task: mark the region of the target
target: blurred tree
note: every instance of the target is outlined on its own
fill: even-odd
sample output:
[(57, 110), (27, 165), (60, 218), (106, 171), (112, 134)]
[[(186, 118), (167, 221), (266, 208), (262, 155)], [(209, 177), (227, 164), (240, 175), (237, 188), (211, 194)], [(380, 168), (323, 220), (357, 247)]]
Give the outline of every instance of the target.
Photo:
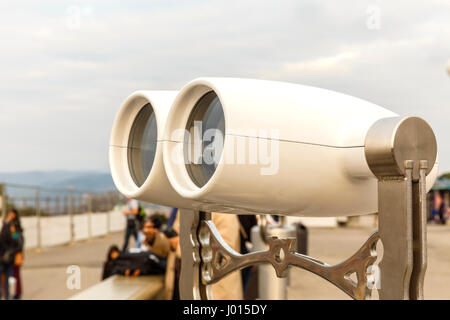
[(450, 179), (450, 172), (447, 172), (442, 174), (439, 176), (439, 179)]

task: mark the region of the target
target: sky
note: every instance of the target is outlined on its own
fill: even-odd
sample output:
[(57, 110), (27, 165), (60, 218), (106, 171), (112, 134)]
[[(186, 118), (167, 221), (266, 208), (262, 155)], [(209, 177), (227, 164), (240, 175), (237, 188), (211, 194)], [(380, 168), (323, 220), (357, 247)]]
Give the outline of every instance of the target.
[(450, 77), (446, 72), (446, 65), (450, 58), (450, 0), (399, 1), (356, 0), (352, 1), (292, 0), (268, 1), (257, 0), (191, 1), (158, 0), (148, 1), (72, 1), (54, 0), (28, 1), (0, 1), (0, 172), (61, 169), (109, 171), (108, 152), (109, 136), (114, 117), (123, 100), (134, 91), (140, 89), (178, 89), (192, 79), (202, 76), (242, 77), (284, 81), (330, 89), (367, 100), (405, 116), (420, 116), (430, 123), (437, 137), (441, 171), (450, 171)]

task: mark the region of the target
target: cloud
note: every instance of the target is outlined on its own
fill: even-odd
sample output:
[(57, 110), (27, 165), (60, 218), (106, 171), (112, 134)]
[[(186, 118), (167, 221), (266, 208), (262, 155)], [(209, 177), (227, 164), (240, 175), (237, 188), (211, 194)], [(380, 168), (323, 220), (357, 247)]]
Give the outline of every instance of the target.
[(309, 60), (290, 63), (287, 63), (277, 70), (278, 74), (278, 77), (284, 77), (290, 75), (299, 74), (299, 73), (312, 75), (316, 76), (320, 74), (337, 73), (341, 73), (346, 71), (349, 69), (350, 65), (359, 55), (359, 51), (345, 51), (336, 54), (332, 56), (321, 57)]
[[(122, 101), (133, 91), (139, 89), (177, 89), (197, 76), (224, 76), (264, 78), (313, 85), (350, 94), (381, 105), (403, 115), (420, 115), (431, 123), (438, 137), (441, 164), (444, 170), (450, 170), (450, 146), (445, 142), (450, 132), (448, 125), (450, 105), (450, 78), (445, 72), (445, 66), (450, 56), (450, 6), (444, 1), (366, 1), (348, 2), (283, 0), (279, 1), (234, 0), (162, 1), (66, 1), (47, 0), (43, 1), (16, 1), (0, 5), (2, 49), (0, 53), (0, 135), (2, 139), (2, 156), (0, 160), (0, 171), (40, 169), (108, 169), (107, 149), (112, 121)], [(380, 30), (369, 30), (366, 25), (368, 5), (380, 6)]]

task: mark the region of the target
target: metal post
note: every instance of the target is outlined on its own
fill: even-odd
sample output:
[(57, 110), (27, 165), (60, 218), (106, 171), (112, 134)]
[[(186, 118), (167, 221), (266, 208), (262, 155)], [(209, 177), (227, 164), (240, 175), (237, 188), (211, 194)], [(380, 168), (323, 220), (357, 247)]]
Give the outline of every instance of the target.
[(6, 190), (6, 186), (7, 185), (3, 184), (1, 186), (0, 184), (1, 189), (2, 201), (2, 218), (5, 219), (7, 214), (7, 199)]
[(192, 210), (180, 209), (180, 243), (182, 255), (180, 281), (180, 298), (184, 300), (198, 300), (211, 298), (211, 287), (204, 285), (201, 280), (201, 270), (200, 243), (197, 235), (202, 221), (205, 220), (210, 219), (211, 214)]
[(68, 214), (68, 198), (67, 196), (63, 196), (63, 210), (62, 214), (64, 214), (64, 215)]
[(74, 225), (73, 210), (74, 209), (73, 206), (74, 205), (73, 200), (73, 189), (71, 186), (68, 190), (68, 207), (70, 222), (70, 243), (73, 243), (75, 239)]
[(58, 195), (55, 199), (55, 212), (56, 214), (60, 214), (61, 213), (60, 198)]
[(51, 201), (50, 197), (46, 197), (45, 201), (46, 203), (45, 202), (46, 210), (47, 214), (50, 214), (51, 210), (50, 201)]
[(83, 195), (81, 194), (78, 198), (78, 213), (81, 213), (79, 214), (86, 212), (84, 211), (88, 209), (85, 207), (83, 199)]
[(110, 193), (107, 194), (108, 198), (108, 209), (106, 213), (107, 215), (107, 233), (108, 235), (111, 231), (111, 215), (113, 211), (114, 207), (114, 202), (112, 198), (114, 196)]
[[(265, 300), (287, 300), (287, 290), (289, 282), (289, 274), (285, 277), (281, 278), (277, 277), (275, 270), (270, 264), (263, 264), (258, 266), (258, 298)], [(294, 226), (288, 226), (282, 218), (280, 225), (271, 226), (263, 225), (253, 227), (251, 231), (251, 241), (253, 245), (252, 252), (265, 251), (270, 249), (266, 239), (274, 236), (282, 239), (289, 238), (296, 238), (296, 230)]]
[(407, 180), (400, 176), (398, 179), (380, 179), (378, 184), (379, 208), (379, 229), (380, 235), (383, 245), (383, 258), (379, 265), (381, 273), (381, 287), (379, 293), (380, 299), (409, 299), (409, 288), (410, 278), (413, 266), (412, 245), (412, 223), (411, 190), (411, 180)]
[(426, 231), (426, 175), (430, 172), (435, 161), (437, 154), (437, 146), (434, 134), (428, 124), (423, 120), (415, 117), (403, 119), (397, 117), (380, 120), (373, 125), (366, 136), (365, 147), (366, 159), (370, 169), (378, 179), (379, 234), (383, 245), (383, 256), (380, 266), (381, 287), (379, 291), (379, 299), (423, 299), (423, 285), (427, 262)]
[(91, 194), (87, 194), (87, 202), (88, 220), (88, 239), (91, 240), (92, 238), (92, 207), (91, 198)]
[(35, 198), (36, 216), (36, 220), (37, 240), (37, 251), (40, 252), (42, 251), (42, 247), (41, 230), (41, 219), (40, 200), (40, 187), (37, 187), (36, 190)]
[(412, 210), (413, 218), (413, 271), (411, 276), (410, 299), (417, 300), (424, 300), (424, 280), (427, 267), (427, 205), (426, 198), (427, 194), (426, 187), (426, 173), (428, 169), (428, 163), (425, 159), (419, 162), (419, 180), (412, 183), (413, 211)]
[(111, 215), (113, 211), (111, 210), (106, 212), (107, 218), (107, 228), (106, 232), (108, 235), (111, 231)]

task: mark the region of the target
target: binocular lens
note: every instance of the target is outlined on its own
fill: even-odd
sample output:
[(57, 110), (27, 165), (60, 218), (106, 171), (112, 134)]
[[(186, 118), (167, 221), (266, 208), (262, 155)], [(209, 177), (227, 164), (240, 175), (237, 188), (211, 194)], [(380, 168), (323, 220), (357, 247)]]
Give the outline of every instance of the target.
[(141, 187), (147, 178), (151, 170), (155, 157), (157, 142), (157, 125), (154, 111), (151, 105), (148, 102), (138, 113), (133, 123), (130, 133), (128, 144), (128, 164), (131, 176), (137, 186)]
[(211, 91), (201, 97), (193, 109), (187, 123), (187, 131), (184, 141), (184, 153), (186, 168), (192, 180), (198, 187), (202, 187), (207, 183), (214, 173), (221, 156), (223, 149), (225, 126), (225, 120), (224, 113), (221, 102), (215, 92)]

